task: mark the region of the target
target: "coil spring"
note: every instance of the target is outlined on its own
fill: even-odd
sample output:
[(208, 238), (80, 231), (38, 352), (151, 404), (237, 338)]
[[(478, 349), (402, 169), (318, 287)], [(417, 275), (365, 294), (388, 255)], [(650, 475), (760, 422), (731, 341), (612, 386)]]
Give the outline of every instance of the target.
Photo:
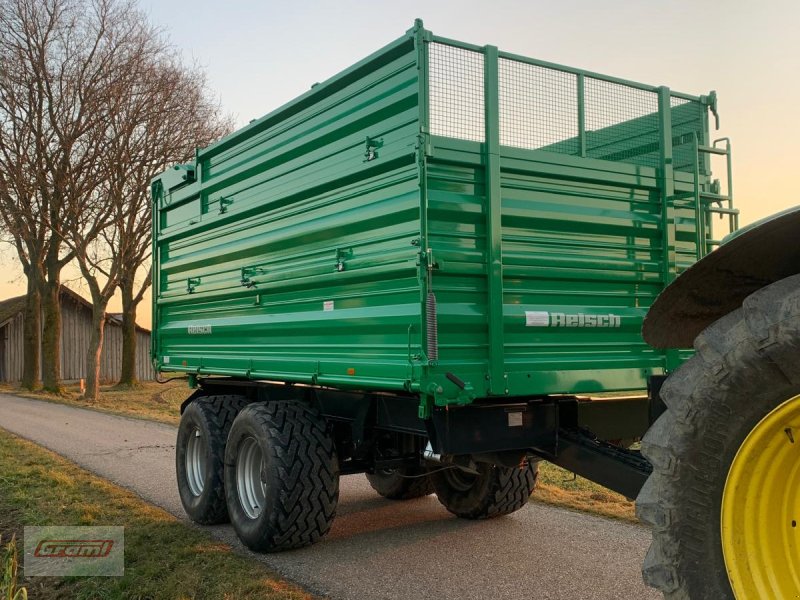
[(438, 360), (438, 332), (437, 315), (436, 298), (434, 292), (429, 292), (426, 299), (427, 327), (427, 356), (429, 360)]

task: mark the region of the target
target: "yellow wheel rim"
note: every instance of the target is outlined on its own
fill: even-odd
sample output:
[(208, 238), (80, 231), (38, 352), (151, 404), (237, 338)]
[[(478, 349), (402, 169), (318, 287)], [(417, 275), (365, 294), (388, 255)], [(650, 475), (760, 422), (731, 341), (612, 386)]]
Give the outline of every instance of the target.
[(735, 597), (739, 600), (774, 599), (800, 599), (800, 504), (797, 493), (800, 488), (800, 396), (796, 396), (780, 405), (766, 416), (748, 435), (739, 449), (731, 465), (723, 495), (721, 521), (722, 544), (726, 567)]

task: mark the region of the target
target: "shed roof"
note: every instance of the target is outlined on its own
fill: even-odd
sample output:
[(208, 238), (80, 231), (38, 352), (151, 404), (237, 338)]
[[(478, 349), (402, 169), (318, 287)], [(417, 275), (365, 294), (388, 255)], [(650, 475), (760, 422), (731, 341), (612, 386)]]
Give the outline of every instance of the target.
[(0, 301), (0, 327), (7, 321), (23, 310), (25, 306), (25, 295), (21, 296), (15, 297)]
[[(26, 295), (22, 295), (0, 301), (0, 326), (20, 312), (24, 311)], [(92, 303), (79, 294), (62, 284), (61, 289), (61, 297), (62, 301), (66, 297), (90, 310), (92, 309)], [(122, 322), (122, 313), (106, 313), (107, 322), (120, 326)], [(136, 324), (136, 330), (146, 333), (150, 333), (150, 330)]]

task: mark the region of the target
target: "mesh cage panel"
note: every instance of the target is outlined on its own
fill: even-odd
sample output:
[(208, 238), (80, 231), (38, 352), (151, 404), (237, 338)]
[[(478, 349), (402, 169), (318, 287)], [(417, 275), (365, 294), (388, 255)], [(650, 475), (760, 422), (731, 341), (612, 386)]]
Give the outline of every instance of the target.
[(585, 88), (587, 156), (600, 159), (656, 167), (660, 165), (658, 98), (656, 93), (594, 78), (585, 77)]
[(531, 149), (538, 149), (567, 154), (579, 154), (578, 130), (577, 75), (508, 59), (499, 59), (499, 89), (500, 141), (502, 145)]
[[(580, 156), (578, 77), (575, 73), (500, 57), (498, 64), (500, 145)], [(659, 102), (656, 92), (586, 75), (584, 79), (584, 106), (586, 157), (654, 167), (661, 166)], [(429, 44), (429, 74), (430, 132), (435, 135), (479, 142), (485, 141), (484, 54), (437, 41)], [(694, 135), (700, 145), (706, 145), (707, 107), (700, 102), (672, 96), (670, 100), (672, 116), (673, 163), (675, 170), (693, 172), (695, 163)], [(708, 160), (701, 159), (700, 174), (708, 174)]]
[[(673, 148), (673, 162), (675, 170), (693, 172), (696, 158), (694, 147), (695, 134), (699, 145), (707, 145), (705, 131), (706, 127), (705, 122), (707, 107), (698, 102), (672, 96), (670, 100), (672, 124)], [(710, 174), (708, 157), (700, 156), (700, 174)]]
[(485, 137), (484, 68), (484, 59), (483, 54), (440, 43), (431, 43), (429, 47), (429, 74), (430, 130), (433, 135), (483, 142)]

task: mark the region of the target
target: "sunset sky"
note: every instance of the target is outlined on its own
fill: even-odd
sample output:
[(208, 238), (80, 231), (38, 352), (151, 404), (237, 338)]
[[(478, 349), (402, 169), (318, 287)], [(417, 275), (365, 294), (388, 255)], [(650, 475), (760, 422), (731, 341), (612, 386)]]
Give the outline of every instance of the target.
[[(141, 0), (142, 7), (186, 55), (206, 68), (210, 87), (218, 94), (225, 110), (235, 115), (239, 126), (268, 112), (396, 38), (411, 26), (415, 17), (423, 18), (426, 27), (437, 34), (478, 44), (494, 44), (506, 51), (700, 95), (713, 89), (718, 91), (721, 121), (720, 135), (733, 140), (735, 199), (744, 224), (800, 203), (794, 169), (800, 169), (800, 116), (793, 113), (800, 98), (800, 1), (682, 0), (665, 2), (609, 0), (507, 1), (408, 0), (400, 2), (354, 0), (277, 2), (273, 1)], [(0, 298), (24, 293), (24, 281), (14, 252), (6, 247), (1, 253)], [(64, 278), (74, 290), (82, 290), (77, 272), (67, 270)], [(140, 324), (150, 327), (149, 298), (140, 311)]]

